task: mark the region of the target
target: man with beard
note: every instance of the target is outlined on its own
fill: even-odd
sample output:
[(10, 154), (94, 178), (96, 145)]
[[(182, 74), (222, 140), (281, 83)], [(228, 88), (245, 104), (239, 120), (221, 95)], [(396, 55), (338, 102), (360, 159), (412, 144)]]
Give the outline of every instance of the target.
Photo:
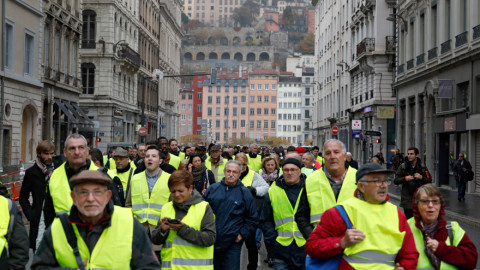
[(159, 137), (159, 138), (157, 141), (157, 145), (160, 148), (161, 152), (165, 154), (165, 158), (164, 161), (168, 164), (172, 165), (176, 170), (179, 167), (181, 159), (178, 157), (174, 155), (169, 153), (169, 142), (167, 138), (165, 137)]
[(250, 145), (250, 151), (247, 155), (248, 161), (248, 168), (256, 172), (259, 172), (261, 168), (261, 155), (258, 154), (259, 152), (260, 147), (256, 144), (254, 143)]
[(308, 238), (317, 223), (319, 222), (322, 215), (326, 210), (336, 205), (353, 197), (355, 190), (355, 174), (357, 170), (351, 167), (345, 167), (346, 153), (346, 148), (342, 141), (331, 139), (325, 142), (324, 147), (325, 154), (324, 158), (325, 162), (325, 166), (309, 175), (305, 182), (305, 188), (301, 195), (299, 206), (295, 218), (300, 230), (305, 238)]
[(180, 160), (186, 159), (185, 158), (185, 153), (180, 151), (179, 151), (178, 147), (178, 143), (176, 139), (173, 138), (169, 140), (169, 152), (174, 155), (180, 158)]
[(407, 151), (407, 160), (397, 170), (394, 182), (395, 185), (402, 185), (400, 207), (403, 207), (405, 215), (408, 219), (413, 217), (412, 199), (415, 191), (419, 187), (423, 185), (431, 182), (430, 177), (426, 168), (422, 167), (418, 149), (414, 147), (410, 147)]
[(64, 213), (55, 219), (51, 226), (46, 232), (32, 263), (32, 269), (46, 269), (62, 267), (64, 269), (159, 269), (160, 265), (155, 257), (147, 234), (140, 223), (133, 218), (130, 209), (114, 206), (110, 203), (111, 191), (106, 188), (111, 184), (111, 179), (101, 172), (97, 171), (83, 171), (69, 180), (72, 190), (70, 194), (73, 204), (68, 214)]
[(202, 160), (206, 160), (207, 158), (206, 151), (206, 147), (201, 145), (195, 147), (195, 154), (199, 155), (202, 159)]
[(145, 157), (146, 150), (147, 148), (146, 144), (142, 143), (138, 145), (137, 156), (135, 160), (135, 166), (139, 167), (138, 166), (138, 164), (141, 162), (143, 162), (143, 160)]
[[(47, 140), (43, 140), (36, 148), (37, 158), (34, 165), (27, 170), (26, 170), (19, 197), (19, 201), (26, 218), (30, 223), (30, 231), (29, 233), (30, 247), (35, 253), (36, 245), (36, 241), (45, 194), (46, 185), (54, 169), (53, 162), (53, 158), (55, 150), (54, 144)], [(29, 200), (30, 194), (32, 195), (32, 205)]]
[[(337, 269), (381, 269), (412, 270), (416, 269), (419, 254), (416, 248), (412, 232), (403, 213), (393, 204), (389, 202), (388, 188), (391, 181), (387, 179), (390, 171), (375, 163), (369, 163), (362, 166), (356, 174), (356, 188), (355, 196), (337, 206), (326, 211), (322, 217), (320, 222), (308, 239), (305, 248), (307, 254), (314, 258), (328, 259), (333, 257), (342, 256)], [(351, 222), (351, 227), (346, 225), (347, 221)], [(342, 211), (347, 216), (342, 217)]]
[(114, 155), (115, 165), (116, 163), (116, 169), (112, 172), (114, 172), (116, 176), (118, 176), (122, 183), (123, 188), (124, 190), (124, 194), (127, 194), (129, 189), (131, 185), (131, 180), (133, 176), (135, 169), (131, 165), (129, 157), (129, 153), (125, 149), (121, 148), (118, 148)]
[(129, 159), (135, 163), (136, 161), (137, 153), (138, 151), (136, 147), (128, 147), (128, 153)]

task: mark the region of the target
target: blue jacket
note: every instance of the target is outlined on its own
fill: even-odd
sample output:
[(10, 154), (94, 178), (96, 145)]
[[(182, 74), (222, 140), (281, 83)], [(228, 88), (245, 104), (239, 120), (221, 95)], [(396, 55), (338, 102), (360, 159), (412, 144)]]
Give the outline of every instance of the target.
[(215, 215), (216, 230), (217, 232), (215, 246), (215, 251), (225, 251), (232, 245), (239, 234), (245, 239), (254, 233), (258, 225), (257, 218), (257, 210), (250, 191), (239, 180), (235, 186), (227, 186), (223, 180), (212, 185), (206, 190), (204, 196), (205, 200), (209, 203)]

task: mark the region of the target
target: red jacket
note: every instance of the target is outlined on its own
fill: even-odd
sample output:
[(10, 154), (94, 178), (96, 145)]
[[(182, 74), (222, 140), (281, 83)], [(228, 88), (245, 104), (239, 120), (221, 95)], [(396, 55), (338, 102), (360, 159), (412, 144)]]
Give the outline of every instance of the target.
[[(308, 238), (305, 248), (307, 254), (314, 258), (328, 258), (343, 253), (340, 242), (341, 239), (345, 234), (347, 227), (340, 214), (335, 208), (331, 208), (322, 215), (320, 223)], [(399, 231), (406, 232), (401, 249), (397, 255), (395, 262), (400, 264), (405, 270), (412, 269), (412, 270), (416, 269), (419, 255), (416, 249), (413, 236), (404, 214), (398, 209), (399, 219)], [(355, 269), (342, 259), (338, 269)]]

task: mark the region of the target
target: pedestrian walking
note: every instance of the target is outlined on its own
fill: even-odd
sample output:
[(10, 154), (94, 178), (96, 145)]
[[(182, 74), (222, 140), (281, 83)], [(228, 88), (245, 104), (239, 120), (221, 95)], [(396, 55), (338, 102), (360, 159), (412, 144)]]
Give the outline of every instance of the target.
[(351, 167), (358, 170), (358, 162), (354, 160), (351, 153), (349, 152), (347, 152), (346, 155), (346, 165), (349, 167)]
[(473, 179), (473, 174), (472, 167), (469, 161), (465, 158), (463, 153), (459, 153), (459, 158), (455, 163), (455, 164), (453, 168), (455, 178), (457, 183), (458, 195), (458, 201), (465, 201), (465, 197), (466, 187), (467, 182)]
[(409, 147), (407, 153), (407, 160), (397, 170), (394, 182), (395, 185), (402, 185), (400, 205), (404, 210), (405, 215), (409, 220), (413, 215), (412, 204), (412, 200), (414, 192), (422, 185), (427, 184), (431, 182), (430, 176), (427, 169), (421, 165), (421, 161), (419, 157), (419, 150), (414, 147)]
[(458, 222), (445, 220), (445, 201), (439, 189), (434, 184), (427, 184), (420, 187), (416, 192), (414, 197), (413, 208), (414, 217), (410, 218), (408, 222), (414, 237), (417, 250), (420, 254), (417, 267), (419, 269), (475, 269), (478, 258), (478, 253), (475, 245), (458, 223)]
[(152, 251), (151, 243), (145, 231), (140, 223), (132, 217), (130, 209), (114, 206), (110, 201), (111, 191), (107, 188), (113, 181), (102, 172), (86, 170), (70, 178), (69, 183), (73, 189), (70, 194), (73, 204), (68, 214), (64, 212), (58, 216), (47, 230), (33, 260), (32, 270), (58, 267), (80, 269), (158, 269), (160, 266)]
[[(399, 269), (411, 270), (416, 269), (419, 254), (418, 254), (413, 236), (404, 214), (393, 204), (388, 201), (388, 190), (389, 184), (388, 175), (390, 171), (375, 163), (368, 163), (360, 167), (356, 174), (356, 188), (355, 197), (341, 203), (337, 206), (328, 210), (323, 214), (319, 224), (309, 237), (306, 244), (306, 253), (313, 258), (330, 259), (338, 256), (338, 269)], [(352, 227), (347, 226), (347, 222), (351, 223)]]
[(243, 164), (238, 161), (232, 160), (227, 162), (225, 169), (225, 176), (223, 180), (210, 186), (204, 194), (204, 198), (211, 206), (215, 215), (216, 231), (216, 239), (214, 247), (214, 270), (220, 270), (224, 269), (233, 270), (240, 270), (240, 258), (241, 248), (245, 240), (254, 234), (258, 225), (257, 218), (257, 210), (250, 191), (239, 181)]
[(279, 164), (277, 160), (274, 155), (270, 155), (262, 159), (262, 168), (259, 173), (266, 182), (270, 185), (273, 183), (278, 176), (279, 172)]
[[(19, 202), (25, 216), (30, 223), (29, 234), (29, 246), (35, 253), (36, 247), (36, 240), (38, 233), (39, 225), (44, 202), (46, 185), (54, 169), (53, 160), (55, 149), (54, 144), (47, 140), (40, 142), (36, 149), (37, 157), (33, 166), (26, 170), (23, 180), (21, 190), (20, 189)], [(30, 203), (30, 194), (32, 198), (32, 203)]]
[(252, 171), (258, 172), (261, 168), (262, 157), (261, 156), (259, 152), (260, 148), (256, 143), (254, 143), (250, 145), (249, 153), (247, 154), (248, 164), (249, 169), (254, 170)]
[(304, 246), (306, 241), (304, 236), (300, 231), (294, 217), (298, 207), (298, 200), (303, 189), (306, 177), (301, 171), (301, 164), (296, 158), (288, 158), (283, 163), (283, 175), (277, 178), (271, 186), (266, 197), (263, 209), (263, 214), (261, 220), (261, 225), (264, 232), (264, 240), (270, 254), (273, 258), (274, 269), (286, 269), (297, 270), (305, 269), (305, 251)]
[(167, 138), (165, 137), (159, 137), (157, 140), (157, 145), (162, 153), (165, 155), (164, 162), (171, 165), (176, 169), (178, 169), (181, 159), (177, 156), (168, 152), (170, 151), (169, 142)]
[(215, 219), (213, 211), (209, 205), (195, 189), (193, 185), (194, 181), (190, 172), (180, 170), (173, 172), (169, 179), (168, 184), (172, 200), (164, 205), (158, 225), (152, 234), (152, 243), (159, 245), (163, 245), (161, 252), (161, 260), (162, 268), (167, 269), (175, 269), (184, 267), (192, 269), (198, 268), (205, 269), (213, 269), (213, 265), (214, 245), (216, 237)]
[(126, 197), (127, 192), (128, 193), (131, 186), (131, 181), (134, 174), (135, 169), (131, 164), (131, 160), (129, 159), (129, 155), (128, 151), (122, 148), (118, 148), (115, 153), (114, 155), (114, 159), (116, 166), (115, 170), (113, 170), (113, 172), (121, 181), (125, 191), (124, 193)]
[(222, 154), (220, 145), (215, 145), (209, 148), (209, 156), (205, 161), (205, 166), (210, 170), (213, 172), (215, 178), (215, 182), (218, 182), (222, 180), (224, 176), (224, 171), (225, 165), (228, 160), (224, 159), (221, 155)]
[(392, 156), (390, 160), (394, 166), (394, 170), (397, 171), (400, 166), (404, 161), (404, 159), (403, 154), (400, 153), (400, 149), (396, 149), (396, 152), (394, 156)]
[(193, 176), (193, 185), (196, 191), (203, 195), (208, 187), (216, 182), (215, 177), (212, 171), (208, 169), (203, 161), (200, 156), (195, 154), (191, 156), (187, 169)]

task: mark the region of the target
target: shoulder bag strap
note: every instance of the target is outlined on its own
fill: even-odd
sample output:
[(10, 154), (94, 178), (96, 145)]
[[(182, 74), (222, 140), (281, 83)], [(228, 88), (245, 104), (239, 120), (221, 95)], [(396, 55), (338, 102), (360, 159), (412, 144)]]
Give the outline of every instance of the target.
[(353, 226), (350, 221), (346, 212), (343, 206), (341, 205), (336, 205), (335, 208), (337, 209), (345, 223), (346, 223), (347, 227), (347, 229), (351, 229)]
[(448, 236), (450, 240), (450, 244), (453, 245), (453, 238), (454, 240), (453, 232), (452, 228), (451, 221), (447, 221), (446, 227), (448, 234)]
[(15, 217), (16, 213), (13, 213), (12, 208), (13, 210), (12, 204), (13, 206), (13, 202), (11, 199), (7, 199), (8, 201), (8, 208), (10, 216), (10, 220), (7, 231), (7, 242), (11, 241), (10, 240), (12, 231), (13, 231), (13, 227), (15, 222)]
[(130, 172), (128, 180), (126, 189), (125, 186), (123, 189), (126, 191), (125, 196), (126, 197), (129, 191), (131, 184), (131, 179), (134, 171), (132, 167), (130, 170)]
[(77, 238), (75, 234), (72, 226), (68, 221), (68, 216), (66, 213), (62, 213), (64, 214), (59, 215), (60, 220), (62, 224), (62, 226), (66, 235), (68, 243), (69, 243), (73, 250), (77, 263), (79, 269), (81, 270), (85, 270), (85, 268), (81, 257), (79, 251), (77, 243)]

